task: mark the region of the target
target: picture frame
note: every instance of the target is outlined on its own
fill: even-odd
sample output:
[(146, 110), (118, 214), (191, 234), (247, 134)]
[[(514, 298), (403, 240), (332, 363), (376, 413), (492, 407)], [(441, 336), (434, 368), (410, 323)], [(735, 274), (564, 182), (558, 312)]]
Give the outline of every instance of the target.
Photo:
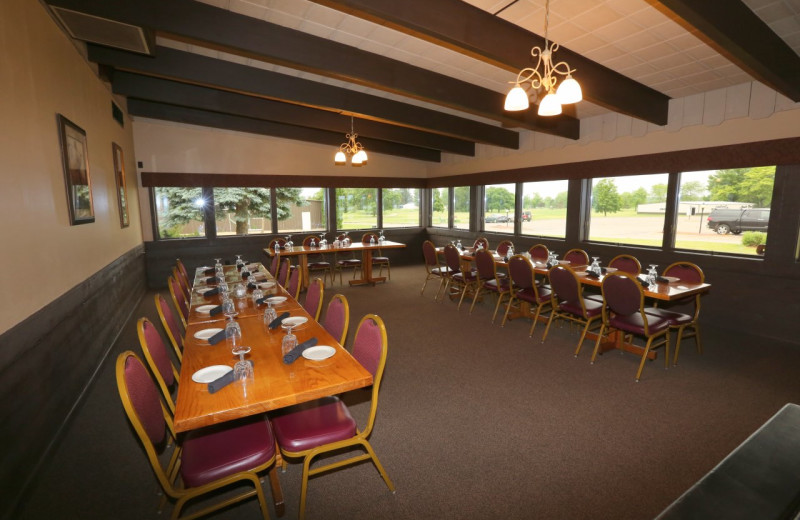
[(57, 118), (62, 159), (70, 221), (70, 225), (77, 225), (95, 222), (88, 156), (88, 148), (86, 132), (61, 114), (57, 114)]
[(121, 228), (129, 227), (129, 218), (127, 192), (127, 186), (124, 162), (124, 154), (122, 148), (116, 143), (112, 142), (112, 150), (114, 166), (114, 171), (116, 183), (117, 198), (119, 211)]

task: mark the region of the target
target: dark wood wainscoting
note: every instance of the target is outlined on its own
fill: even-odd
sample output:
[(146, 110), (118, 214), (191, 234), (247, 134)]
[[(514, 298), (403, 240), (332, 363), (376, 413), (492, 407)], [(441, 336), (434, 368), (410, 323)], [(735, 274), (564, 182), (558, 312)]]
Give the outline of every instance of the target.
[[(190, 272), (200, 265), (212, 265), (215, 258), (224, 258), (223, 263), (234, 263), (237, 254), (241, 254), (243, 259), (250, 261), (258, 261), (267, 265), (268, 259), (263, 251), (273, 237), (286, 237), (286, 234), (230, 237), (222, 237), (211, 240), (207, 239), (185, 239), (145, 242), (146, 254), (147, 283), (150, 288), (159, 289), (167, 286), (167, 279), (176, 260), (180, 258)], [(386, 250), (382, 253), (390, 258), (391, 265), (405, 265), (421, 262), (422, 256), (421, 250), (423, 241), (428, 237), (424, 228), (383, 229), (387, 239), (406, 244), (407, 248)], [(359, 239), (363, 233), (374, 230), (356, 230), (348, 232), (352, 239)], [(307, 233), (292, 233), (292, 238), (295, 243), (300, 243)], [(327, 238), (332, 238), (329, 232)]]
[(5, 516), (34, 477), (40, 463), (47, 458), (58, 441), (60, 433), (81, 401), (82, 396), (91, 384), (108, 351), (145, 292), (144, 245), (139, 245), (0, 336), (2, 348), (0, 367), (0, 400), (4, 403), (0, 426), (0, 442), (3, 447), (0, 468), (0, 487), (9, 503), (1, 502), (0, 516)]

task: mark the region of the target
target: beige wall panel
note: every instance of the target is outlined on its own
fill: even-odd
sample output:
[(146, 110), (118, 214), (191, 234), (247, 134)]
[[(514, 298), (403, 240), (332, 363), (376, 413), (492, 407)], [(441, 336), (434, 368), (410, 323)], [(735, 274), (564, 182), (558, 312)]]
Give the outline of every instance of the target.
[[(4, 245), (0, 270), (0, 282), (4, 294), (14, 295), (13, 304), (5, 300), (0, 315), (0, 334), (10, 328), (142, 242), (133, 153), (133, 144), (130, 119), (123, 130), (111, 117), (111, 93), (39, 3), (28, 0), (3, 0), (0, 4), (0, 115), (3, 127), (0, 143), (0, 239)], [(70, 227), (56, 119), (59, 112), (86, 131), (95, 216), (95, 223)], [(120, 228), (111, 146), (113, 140), (124, 150), (128, 183), (130, 227)]]

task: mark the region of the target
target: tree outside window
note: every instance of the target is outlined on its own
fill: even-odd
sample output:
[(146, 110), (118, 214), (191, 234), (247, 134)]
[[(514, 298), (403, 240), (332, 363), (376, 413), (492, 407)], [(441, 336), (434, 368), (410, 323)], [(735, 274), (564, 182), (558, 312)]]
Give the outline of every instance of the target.
[(470, 213), (471, 209), (470, 190), (468, 186), (454, 187), (453, 227), (457, 229), (469, 229), (470, 225)]

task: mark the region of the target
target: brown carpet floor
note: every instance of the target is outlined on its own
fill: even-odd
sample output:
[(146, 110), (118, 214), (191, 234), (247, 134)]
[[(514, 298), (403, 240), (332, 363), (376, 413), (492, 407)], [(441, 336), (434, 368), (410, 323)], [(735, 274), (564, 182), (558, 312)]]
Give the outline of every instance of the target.
[[(389, 352), (376, 426), (371, 442), (398, 490), (392, 495), (372, 465), (365, 464), (317, 477), (310, 482), (307, 512), (308, 519), (450, 519), (534, 518), (539, 519), (652, 519), (787, 402), (800, 402), (800, 349), (725, 332), (724, 324), (704, 323), (704, 354), (699, 356), (691, 340), (683, 345), (680, 366), (664, 371), (662, 358), (646, 365), (641, 383), (633, 382), (639, 358), (629, 354), (607, 353), (590, 366), (592, 343), (587, 341), (578, 359), (572, 356), (579, 332), (567, 326), (553, 329), (546, 343), (540, 341), (545, 326), (539, 324), (533, 338), (528, 337), (529, 320), (512, 321), (503, 328), (491, 324), (492, 298), (478, 304), (473, 314), (449, 301), (433, 302), (436, 284), (432, 281), (423, 297), (419, 293), (425, 270), (420, 266), (393, 268), (391, 282), (377, 287), (326, 287), (325, 304), (336, 291), (347, 295), (351, 306), (350, 344), (358, 320), (369, 311), (382, 315), (388, 328)], [(157, 485), (144, 455), (128, 425), (116, 392), (113, 369), (116, 355), (127, 348), (139, 352), (133, 319), (117, 342), (59, 444), (28, 493), (17, 518), (157, 519)], [(301, 465), (293, 464), (280, 476), (290, 519), (297, 517)], [(253, 520), (261, 516), (253, 499), (208, 518)], [(367, 411), (365, 392), (346, 396), (362, 425)], [(157, 320), (150, 292), (140, 304), (140, 314)]]

